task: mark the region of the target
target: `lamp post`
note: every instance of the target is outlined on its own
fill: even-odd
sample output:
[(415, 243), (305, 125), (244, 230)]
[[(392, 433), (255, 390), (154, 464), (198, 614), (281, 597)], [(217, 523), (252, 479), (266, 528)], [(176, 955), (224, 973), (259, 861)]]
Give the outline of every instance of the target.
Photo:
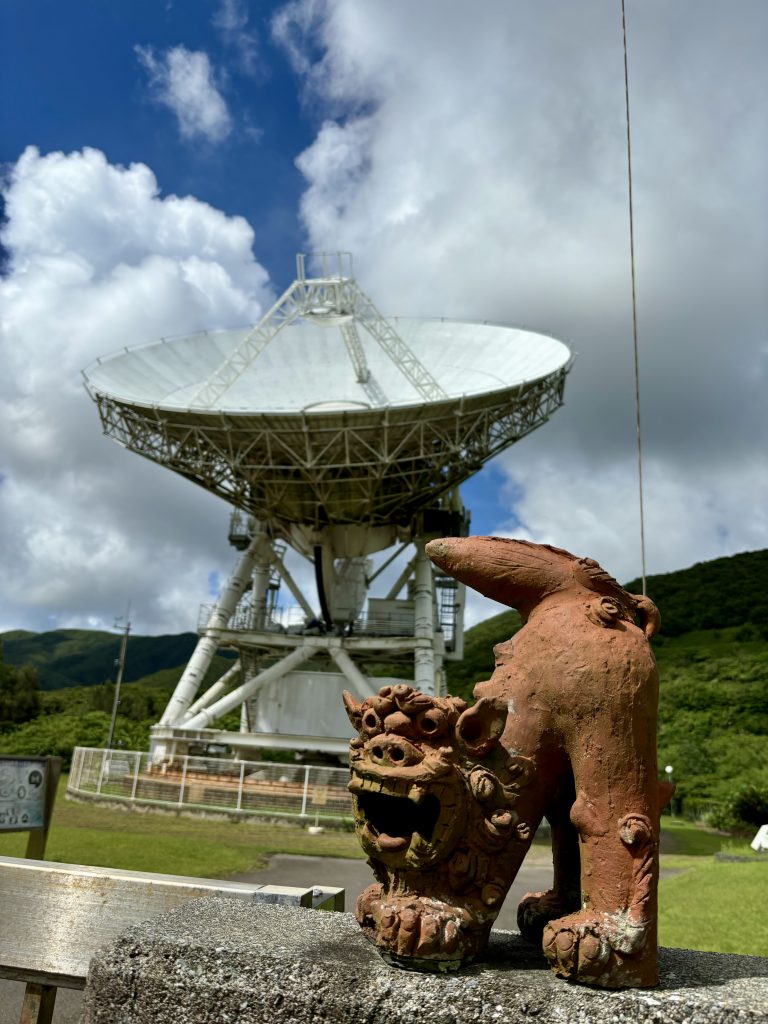
[[(667, 764), (664, 769), (668, 779), (669, 783), (673, 784), (673, 767), (671, 764)], [(674, 792), (670, 798), (669, 807), (669, 811), (671, 817), (674, 812)]]

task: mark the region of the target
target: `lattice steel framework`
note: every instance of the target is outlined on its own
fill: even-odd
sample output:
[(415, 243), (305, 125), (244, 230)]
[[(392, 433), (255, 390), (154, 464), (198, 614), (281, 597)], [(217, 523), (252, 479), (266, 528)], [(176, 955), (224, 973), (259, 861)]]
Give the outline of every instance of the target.
[(434, 497), (456, 485), (480, 469), (488, 459), (543, 424), (561, 404), (569, 364), (550, 375), (509, 390), (421, 405), (346, 413), (245, 414), (160, 408), (134, 404), (92, 391), (105, 433), (123, 446), (177, 472), (260, 519), (319, 527), (331, 524), (367, 523), (373, 525), (407, 522)]

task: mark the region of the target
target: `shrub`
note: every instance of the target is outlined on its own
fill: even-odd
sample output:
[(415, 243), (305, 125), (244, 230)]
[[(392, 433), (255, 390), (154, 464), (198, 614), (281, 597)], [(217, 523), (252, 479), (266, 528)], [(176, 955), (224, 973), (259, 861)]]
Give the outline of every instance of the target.
[(711, 814), (710, 823), (713, 827), (726, 831), (744, 833), (750, 832), (764, 824), (768, 824), (768, 779), (743, 786), (736, 790), (725, 803)]

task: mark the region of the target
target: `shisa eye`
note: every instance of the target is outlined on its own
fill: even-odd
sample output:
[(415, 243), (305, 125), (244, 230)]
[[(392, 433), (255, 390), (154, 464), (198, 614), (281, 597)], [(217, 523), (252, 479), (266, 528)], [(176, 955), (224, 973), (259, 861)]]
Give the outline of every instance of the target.
[(382, 731), (382, 724), (379, 715), (371, 707), (362, 714), (362, 727), (370, 736)]
[(447, 721), (446, 715), (440, 709), (432, 708), (418, 717), (417, 722), (417, 726), (422, 735), (430, 738), (438, 735), (444, 731)]

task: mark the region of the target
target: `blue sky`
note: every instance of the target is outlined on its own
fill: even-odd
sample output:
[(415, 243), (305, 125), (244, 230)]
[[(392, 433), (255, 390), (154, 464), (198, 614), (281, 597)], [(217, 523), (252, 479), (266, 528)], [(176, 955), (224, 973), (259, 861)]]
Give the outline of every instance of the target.
[[(299, 98), (296, 78), (283, 51), (271, 44), (270, 14), (275, 5), (255, 4), (241, 33), (252, 39), (253, 67), (239, 65), (236, 45), (211, 23), (219, 8), (214, 3), (195, 0), (173, 3), (144, 0), (85, 0), (64, 4), (48, 0), (10, 0), (1, 11), (0, 60), (2, 64), (2, 161), (13, 162), (30, 142), (45, 152), (57, 150), (68, 152), (87, 144), (103, 151), (111, 163), (125, 164), (142, 161), (152, 168), (164, 193), (192, 194), (227, 213), (245, 216), (256, 232), (260, 259), (280, 283), (292, 280), (293, 254), (304, 244), (297, 206), (304, 183), (294, 159), (311, 142), (317, 117)], [(150, 46), (161, 52), (181, 45), (191, 52), (205, 52), (218, 73), (219, 85), (238, 127), (216, 144), (199, 135), (180, 141), (172, 111), (152, 101), (136, 50), (137, 46)]]
[[(464, 487), (476, 532), (513, 533), (595, 557), (622, 580), (639, 574), (620, 0), (487, 0), (481, 6), (450, 0), (289, 0), (285, 1), (7, 0), (0, 9), (0, 155), (4, 204), (0, 405), (0, 629), (109, 625), (130, 599), (137, 628), (147, 633), (195, 628), (196, 608), (231, 565), (223, 503), (103, 439), (79, 371), (97, 356), (166, 335), (255, 320), (292, 278), (296, 250), (352, 250), (360, 283), (386, 313), (487, 319), (532, 326), (568, 341), (577, 353), (563, 409), (542, 429), (505, 453)], [(665, 572), (732, 552), (768, 546), (768, 426), (764, 398), (768, 381), (767, 66), (764, 57), (768, 7), (762, 0), (740, 0), (737, 14), (718, 0), (627, 0), (632, 98), (638, 293), (649, 572)]]

